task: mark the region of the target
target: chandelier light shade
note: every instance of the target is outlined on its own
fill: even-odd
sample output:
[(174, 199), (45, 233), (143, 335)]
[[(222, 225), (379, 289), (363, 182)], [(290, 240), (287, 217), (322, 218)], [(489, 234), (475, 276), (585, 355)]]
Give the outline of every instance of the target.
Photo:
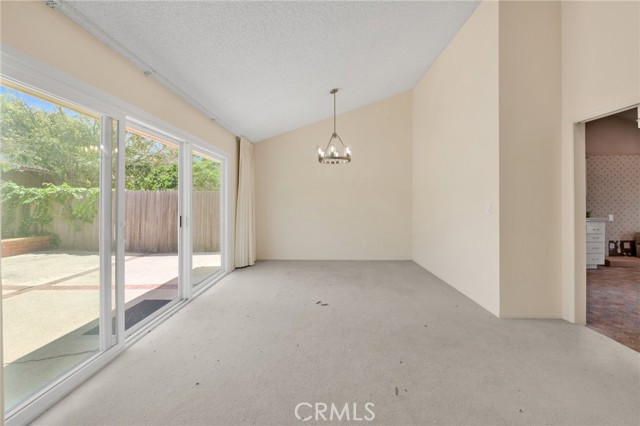
[(326, 164), (341, 164), (350, 163), (352, 155), (350, 147), (346, 146), (336, 131), (336, 93), (340, 90), (336, 88), (329, 91), (333, 95), (334, 105), (334, 125), (333, 132), (325, 149), (318, 147), (317, 150), (317, 155), (319, 163)]

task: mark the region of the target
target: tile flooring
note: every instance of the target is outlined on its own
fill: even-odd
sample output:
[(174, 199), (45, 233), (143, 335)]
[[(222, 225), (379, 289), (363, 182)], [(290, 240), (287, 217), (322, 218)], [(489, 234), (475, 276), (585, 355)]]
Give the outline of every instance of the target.
[(640, 352), (640, 267), (611, 267), (599, 266), (597, 270), (588, 270), (587, 275), (587, 326), (617, 341), (622, 344)]

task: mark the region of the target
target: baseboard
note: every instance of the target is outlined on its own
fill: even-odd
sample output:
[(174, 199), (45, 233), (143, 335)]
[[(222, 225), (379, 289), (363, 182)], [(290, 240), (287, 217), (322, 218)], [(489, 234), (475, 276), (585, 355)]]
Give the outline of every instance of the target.
[(555, 313), (527, 313), (525, 314), (501, 314), (500, 317), (502, 319), (563, 319), (561, 314)]

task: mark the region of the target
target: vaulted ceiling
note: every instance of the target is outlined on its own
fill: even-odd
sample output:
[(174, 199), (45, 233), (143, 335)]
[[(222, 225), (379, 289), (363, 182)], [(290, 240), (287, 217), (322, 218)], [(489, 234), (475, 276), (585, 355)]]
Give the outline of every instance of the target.
[(75, 1), (59, 0), (60, 10), (93, 34), (188, 101), (231, 131), (256, 142), (332, 116), (332, 101), (329, 90), (335, 87), (342, 89), (338, 95), (338, 114), (411, 89), (443, 50), (477, 6), (477, 1), (372, 2), (306, 1), (291, 2), (145, 1)]

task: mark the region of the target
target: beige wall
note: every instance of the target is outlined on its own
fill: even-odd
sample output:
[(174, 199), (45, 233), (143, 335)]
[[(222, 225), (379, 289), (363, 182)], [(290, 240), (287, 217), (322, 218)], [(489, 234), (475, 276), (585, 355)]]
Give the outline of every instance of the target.
[(560, 2), (534, 2), (500, 2), (500, 155), (500, 291), (501, 317), (561, 317), (561, 194), (560, 189), (561, 125)]
[(488, 2), (479, 5), (474, 13), (413, 90), (413, 260), (496, 315), (500, 315), (499, 296), (499, 148), (498, 107), (498, 3)]
[[(258, 259), (411, 259), (411, 94), (408, 92), (338, 116), (337, 129), (341, 137), (353, 149), (353, 162), (345, 165), (320, 165), (315, 154), (317, 146), (325, 146), (332, 132), (332, 119), (325, 120), (270, 139), (255, 145), (256, 176), (257, 246)], [(348, 88), (338, 96), (338, 108), (340, 104), (340, 96), (348, 96)], [(327, 109), (331, 109), (331, 97), (327, 94)]]
[(584, 125), (575, 123), (640, 103), (640, 2), (579, 2), (562, 2), (562, 182), (563, 219), (562, 224), (562, 246), (563, 269), (562, 279), (563, 297), (563, 318), (580, 323), (585, 323), (586, 305), (585, 239), (585, 142)]
[[(232, 206), (235, 206), (237, 149), (234, 136), (211, 121), (204, 115), (183, 101), (159, 83), (143, 75), (143, 71), (135, 67), (123, 58), (59, 12), (48, 8), (44, 1), (22, 1), (18, 2), (1, 1), (1, 42), (78, 78), (135, 106), (195, 136), (228, 153), (230, 161), (230, 175), (233, 179), (230, 183)], [(235, 216), (235, 207), (230, 218), (233, 225)], [(229, 255), (233, 256), (233, 248)]]

